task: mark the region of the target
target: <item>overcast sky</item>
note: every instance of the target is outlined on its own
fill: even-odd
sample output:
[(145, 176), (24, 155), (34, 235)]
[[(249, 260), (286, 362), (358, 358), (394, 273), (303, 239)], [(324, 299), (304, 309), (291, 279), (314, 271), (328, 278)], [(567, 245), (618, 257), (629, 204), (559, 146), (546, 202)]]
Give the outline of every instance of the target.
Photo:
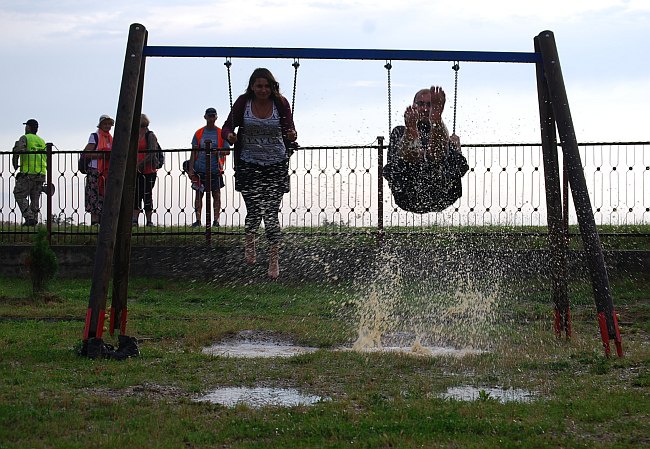
[[(115, 1), (109, 2), (0, 0), (0, 47), (2, 91), (0, 106), (0, 149), (7, 152), (22, 133), (24, 120), (35, 117), (41, 124), (39, 134), (62, 149), (82, 149), (100, 114), (116, 114), (128, 30), (131, 23), (141, 23), (149, 30), (148, 45), (197, 46), (227, 46), (494, 51), (533, 52), (533, 38), (544, 30), (554, 31), (573, 118), (579, 142), (650, 140), (649, 112), (650, 98), (650, 0), (547, 0), (541, 3), (516, 0), (401, 0), (253, 0)], [(301, 145), (370, 144), (378, 135), (388, 135), (388, 109), (385, 61), (343, 61), (301, 60), (298, 74), (295, 117)], [(505, 63), (460, 63), (457, 131), (464, 143), (513, 142), (538, 142), (540, 138), (534, 65)], [(203, 124), (204, 108), (214, 106), (219, 110), (219, 125), (225, 120), (229, 107), (225, 59), (151, 58), (147, 60), (143, 111), (149, 115), (152, 128), (165, 148), (189, 147), (193, 132)], [(401, 123), (404, 108), (418, 89), (439, 83), (449, 94), (444, 117), (450, 127), (453, 115), (453, 73), (451, 62), (392, 62), (392, 126)], [(291, 60), (232, 60), (232, 95), (243, 93), (251, 71), (257, 66), (268, 66), (279, 80), (281, 89), (291, 102), (294, 71)]]

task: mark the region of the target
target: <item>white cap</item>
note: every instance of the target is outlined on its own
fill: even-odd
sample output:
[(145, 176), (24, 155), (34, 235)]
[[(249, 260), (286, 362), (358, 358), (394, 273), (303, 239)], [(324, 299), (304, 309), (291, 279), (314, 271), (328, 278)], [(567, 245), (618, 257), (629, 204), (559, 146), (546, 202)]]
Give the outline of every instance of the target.
[(108, 115), (105, 114), (100, 116), (97, 127), (100, 127), (101, 123), (106, 120), (110, 120), (114, 126), (114, 119), (112, 118)]

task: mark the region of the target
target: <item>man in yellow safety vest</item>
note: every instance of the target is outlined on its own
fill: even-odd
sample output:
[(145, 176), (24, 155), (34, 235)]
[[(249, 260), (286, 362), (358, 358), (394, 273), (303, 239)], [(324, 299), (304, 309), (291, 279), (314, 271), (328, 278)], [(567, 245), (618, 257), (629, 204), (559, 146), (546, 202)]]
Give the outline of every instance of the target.
[(16, 202), (25, 220), (22, 226), (34, 226), (38, 224), (38, 216), (40, 209), (40, 199), (47, 169), (46, 154), (46, 143), (42, 138), (36, 135), (39, 125), (35, 119), (30, 119), (25, 122), (25, 134), (14, 144), (12, 162), (15, 170), (21, 169), (16, 176), (16, 183), (13, 191)]

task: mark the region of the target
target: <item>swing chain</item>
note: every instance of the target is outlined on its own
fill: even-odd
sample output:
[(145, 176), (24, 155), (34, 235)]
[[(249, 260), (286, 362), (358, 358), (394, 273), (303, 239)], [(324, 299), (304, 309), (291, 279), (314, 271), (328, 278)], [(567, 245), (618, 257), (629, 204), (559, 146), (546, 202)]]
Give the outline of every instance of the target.
[[(231, 77), (231, 73), (230, 69), (232, 65), (231, 59), (228, 56), (225, 63), (223, 64), (225, 65), (227, 69), (228, 87), (229, 94), (230, 108), (231, 113), (232, 113), (233, 103), (232, 90)], [(232, 124), (231, 122), (234, 131), (234, 117), (231, 117)]]
[(387, 61), (384, 67), (387, 71), (387, 84), (388, 106), (388, 135), (390, 136), (392, 129), (392, 125), (391, 118), (392, 114), (391, 93), (391, 72), (392, 66), (391, 61)]
[(298, 69), (300, 65), (299, 60), (298, 58), (294, 58), (294, 61), (292, 65), (294, 68), (294, 74), (293, 91), (291, 109), (293, 114), (294, 113), (295, 115), (295, 101), (296, 93), (297, 79)]
[(455, 61), (452, 68), (455, 72), (454, 89), (453, 120), (452, 134), (456, 134), (456, 123), (457, 101), (458, 79), (458, 72), (460, 68), (459, 61)]

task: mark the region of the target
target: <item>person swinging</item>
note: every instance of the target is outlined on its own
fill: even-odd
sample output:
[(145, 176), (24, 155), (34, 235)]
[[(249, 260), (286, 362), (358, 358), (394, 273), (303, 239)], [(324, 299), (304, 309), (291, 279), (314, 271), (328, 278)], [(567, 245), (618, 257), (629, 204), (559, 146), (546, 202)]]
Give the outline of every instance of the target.
[(467, 161), (461, 152), (460, 139), (455, 133), (450, 136), (442, 118), (446, 98), (444, 90), (438, 86), (432, 86), (428, 89), (421, 89), (414, 96), (413, 104), (406, 108), (404, 116), (405, 126), (396, 126), (391, 132), (388, 150), (388, 161), (383, 170), (383, 176), (387, 180), (396, 204), (404, 210), (416, 213), (441, 212), (462, 196), (462, 186), (461, 179), (469, 169)]

